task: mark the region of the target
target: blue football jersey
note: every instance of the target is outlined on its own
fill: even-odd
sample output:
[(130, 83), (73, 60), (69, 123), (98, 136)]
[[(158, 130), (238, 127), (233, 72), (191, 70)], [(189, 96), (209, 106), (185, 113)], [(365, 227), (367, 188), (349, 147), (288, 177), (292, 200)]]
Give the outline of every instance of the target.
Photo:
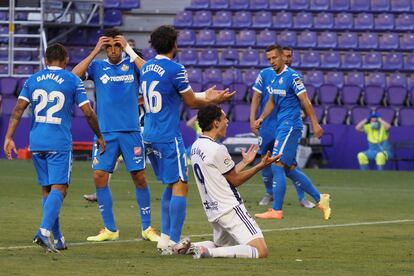
[(161, 143), (174, 141), (175, 137), (181, 137), (180, 126), (180, 106), (182, 101), (181, 97), (181, 93), (185, 93), (191, 89), (186, 71), (183, 65), (177, 63), (162, 55), (159, 55), (145, 63), (141, 70), (140, 87), (144, 97), (144, 103), (146, 111), (144, 122), (144, 132), (143, 137), (146, 142), (157, 142)]
[[(261, 93), (261, 99), (259, 105), (259, 115), (262, 114), (268, 100), (269, 96), (270, 86), (273, 80), (276, 76), (276, 74), (272, 67), (268, 67), (261, 70), (252, 88), (256, 92)], [(277, 113), (277, 107), (275, 107), (271, 114), (262, 122), (261, 129), (268, 131), (275, 131), (276, 127), (277, 117), (276, 119)]]
[(298, 96), (306, 91), (306, 90), (300, 75), (296, 71), (286, 65), (284, 69), (280, 74), (276, 74), (276, 75), (271, 85), (271, 91), (275, 104), (275, 109), (277, 109), (277, 126), (286, 126), (296, 128), (302, 128), (303, 126), (301, 115), (301, 104)]
[(80, 106), (89, 102), (83, 83), (77, 76), (70, 72), (58, 67), (49, 67), (31, 76), (25, 83), (20, 93), (19, 98), (31, 103), (31, 107), (33, 114), (33, 118), (30, 133), (30, 151), (66, 151), (71, 150), (72, 144), (71, 125), (73, 104), (75, 103)]
[(138, 98), (139, 88), (139, 73), (134, 63), (129, 58), (125, 58), (117, 64), (111, 64), (108, 59), (102, 60), (94, 60), (89, 66), (87, 71), (89, 79), (94, 81), (96, 93), (96, 104), (97, 115), (101, 132), (128, 131), (140, 131), (139, 124)]

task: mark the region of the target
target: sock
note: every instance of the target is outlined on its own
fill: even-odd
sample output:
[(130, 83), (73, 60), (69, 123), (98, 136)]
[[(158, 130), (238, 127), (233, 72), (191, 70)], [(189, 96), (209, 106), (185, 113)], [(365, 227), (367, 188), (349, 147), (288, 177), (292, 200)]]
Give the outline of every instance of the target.
[(315, 188), (311, 181), (300, 169), (296, 168), (293, 170), (289, 171), (287, 175), (291, 180), (295, 182), (299, 182), (300, 184), (301, 189), (303, 190), (311, 196), (313, 197), (317, 204), (320, 200), (320, 195), (319, 191)]
[(292, 181), (292, 183), (295, 188), (297, 193), (298, 201), (302, 201), (305, 197), (305, 194), (301, 187), (301, 183), (296, 181)]
[(383, 171), (384, 170), (384, 166), (382, 165), (377, 165), (377, 170), (379, 171)]
[(58, 218), (61, 207), (63, 200), (63, 196), (61, 192), (57, 190), (52, 190), (49, 194), (43, 206), (43, 212), (42, 221), (40, 227), (50, 231), (55, 223), (56, 219)]
[(161, 232), (169, 237), (170, 233), (170, 216), (169, 212), (170, 208), (170, 204), (172, 193), (172, 188), (170, 187), (166, 187), (163, 193), (161, 201)]
[(274, 199), (272, 205), (272, 209), (275, 210), (282, 210), (283, 203), (285, 195), (286, 189), (286, 174), (284, 169), (285, 168), (274, 165), (272, 165), (273, 179), (273, 197)]
[(259, 254), (256, 248), (253, 247), (249, 245), (235, 245), (237, 246), (221, 247), (213, 248), (209, 248), (210, 255), (214, 258), (220, 257), (229, 258), (253, 258), (251, 259), (259, 258)]
[(261, 172), (262, 177), (265, 187), (266, 193), (267, 193), (271, 195), (273, 194), (273, 175), (271, 166), (266, 166)]
[(105, 227), (112, 232), (116, 232), (117, 230), (114, 219), (112, 208), (112, 195), (109, 186), (106, 186), (102, 188), (96, 188), (96, 192), (98, 204), (104, 224)]
[(150, 197), (150, 191), (148, 186), (144, 187), (146, 188), (136, 188), (135, 190), (136, 198), (140, 211), (141, 218), (142, 230), (146, 230), (150, 225), (151, 227), (151, 218)]
[(211, 248), (216, 248), (216, 246), (214, 242), (212, 241), (203, 241), (199, 242), (196, 242), (192, 243), (193, 245), (198, 246), (202, 246), (210, 249)]
[(360, 170), (365, 170), (363, 171), (368, 170), (368, 165), (360, 165)]
[(187, 198), (183, 196), (174, 196), (174, 194), (171, 198), (170, 205), (170, 224), (171, 222), (170, 229), (170, 239), (175, 242), (178, 243), (180, 240), (180, 238), (186, 214), (186, 212)]

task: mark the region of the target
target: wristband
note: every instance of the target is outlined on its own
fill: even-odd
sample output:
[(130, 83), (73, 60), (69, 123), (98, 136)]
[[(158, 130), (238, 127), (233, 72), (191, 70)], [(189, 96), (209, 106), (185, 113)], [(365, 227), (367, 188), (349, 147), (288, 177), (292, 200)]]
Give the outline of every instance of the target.
[(135, 52), (131, 47), (128, 43), (124, 49), (125, 52), (129, 55), (132, 60), (134, 60), (139, 57), (138, 56)]
[(201, 92), (199, 93), (194, 93), (196, 98), (199, 99), (206, 99), (206, 93), (205, 92)]

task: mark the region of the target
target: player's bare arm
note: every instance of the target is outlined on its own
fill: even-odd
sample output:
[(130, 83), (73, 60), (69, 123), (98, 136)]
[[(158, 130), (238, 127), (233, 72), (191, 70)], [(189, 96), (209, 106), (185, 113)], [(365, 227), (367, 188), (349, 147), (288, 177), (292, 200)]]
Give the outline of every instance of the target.
[(215, 90), (213, 86), (205, 92), (205, 96), (203, 97), (197, 97), (193, 90), (191, 89), (186, 92), (181, 94), (184, 102), (188, 107), (193, 108), (200, 108), (207, 105), (212, 103), (216, 103), (218, 104), (223, 102), (228, 101), (234, 96), (235, 92), (229, 92), (229, 89), (222, 90)]
[(101, 36), (98, 41), (95, 47), (87, 57), (78, 64), (72, 69), (72, 72), (82, 79), (84, 79), (88, 67), (93, 60), (101, 51), (104, 46), (110, 43), (111, 38), (105, 36)]
[(259, 105), (261, 98), (261, 93), (255, 92), (254, 93), (252, 99), (252, 101), (250, 111), (250, 126), (251, 130), (254, 134), (259, 135), (258, 129), (255, 126), (256, 116)]
[(102, 155), (106, 150), (106, 144), (103, 138), (101, 131), (100, 132), (98, 121), (95, 113), (91, 107), (89, 103), (81, 105), (80, 107), (81, 109), (84, 114), (87, 121), (89, 125), (97, 137), (97, 141), (96, 142), (97, 148), (100, 148), (100, 155)]
[(115, 37), (114, 41), (115, 43), (119, 43), (122, 47), (125, 53), (127, 53), (134, 62), (135, 66), (136, 65), (140, 70), (146, 61), (137, 55), (133, 49), (128, 43), (124, 36), (120, 35), (119, 35)]
[(6, 157), (10, 160), (12, 160), (12, 152), (17, 153), (16, 147), (14, 142), (12, 138), (19, 123), (21, 119), (23, 113), (29, 104), (26, 100), (19, 99), (18, 100), (12, 114), (10, 118), (8, 127), (4, 143), (4, 150)]
[(263, 120), (267, 118), (271, 113), (273, 110), (275, 106), (275, 105), (272, 94), (270, 94), (267, 102), (262, 114), (260, 116), (254, 123), (254, 127), (257, 129), (259, 129)]
[(322, 137), (323, 133), (323, 129), (322, 128), (319, 124), (316, 117), (313, 107), (310, 101), (306, 92), (305, 92), (303, 93), (302, 93), (298, 96), (301, 103), (302, 107), (305, 112), (305, 113), (309, 118), (311, 122), (313, 131), (315, 137), (319, 138)]

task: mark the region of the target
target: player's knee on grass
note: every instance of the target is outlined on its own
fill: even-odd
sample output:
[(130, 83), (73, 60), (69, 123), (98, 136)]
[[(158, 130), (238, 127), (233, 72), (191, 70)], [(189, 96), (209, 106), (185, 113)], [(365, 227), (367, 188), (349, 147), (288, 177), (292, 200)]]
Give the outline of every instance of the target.
[(188, 192), (188, 187), (187, 183), (180, 180), (174, 184), (170, 185), (172, 186), (172, 194), (175, 196), (187, 196)]
[(359, 152), (357, 156), (359, 164), (362, 165), (367, 165), (369, 161), (368, 162), (368, 158), (364, 152)]
[(256, 248), (259, 254), (259, 258), (267, 258), (268, 254), (268, 251), (266, 243), (264, 239), (262, 238), (258, 238), (249, 242), (248, 245), (252, 246), (252, 247)]
[(378, 152), (376, 155), (375, 161), (376, 159), (376, 165), (381, 166), (385, 165), (387, 159), (386, 155), (382, 152)]
[(95, 172), (94, 170), (93, 179), (94, 177), (95, 186), (98, 188), (102, 188), (107, 186), (108, 185), (109, 173), (101, 170), (96, 170)]
[(147, 182), (146, 177), (143, 169), (139, 171), (133, 171), (130, 173), (135, 186), (135, 187), (140, 188), (146, 188), (147, 186)]

